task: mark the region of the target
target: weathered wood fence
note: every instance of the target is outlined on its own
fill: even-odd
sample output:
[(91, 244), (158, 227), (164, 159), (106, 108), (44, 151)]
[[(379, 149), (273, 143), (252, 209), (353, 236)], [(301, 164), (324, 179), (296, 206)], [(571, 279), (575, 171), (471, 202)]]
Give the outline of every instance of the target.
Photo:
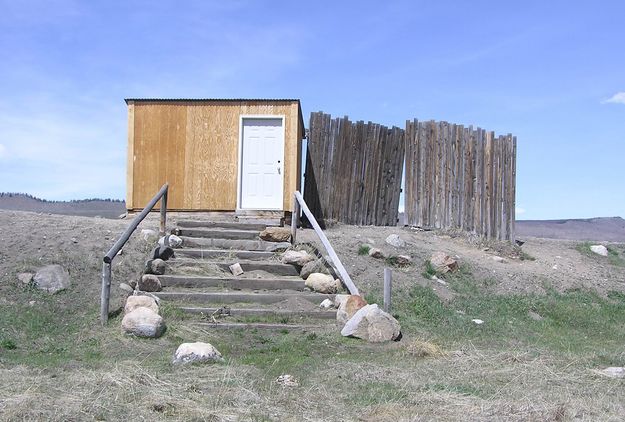
[(405, 224), (428, 228), (456, 228), (472, 232), (489, 239), (514, 240), (516, 160), (516, 138), (511, 135), (499, 136), (481, 129), (442, 122), (407, 121), (405, 130), (394, 127), (390, 129), (375, 123), (351, 122), (348, 117), (333, 119), (329, 114), (312, 113), (310, 119), (304, 197), (315, 217), (322, 222), (329, 219), (356, 225), (396, 225), (403, 170), (405, 160)]
[(404, 130), (394, 127), (390, 129), (384, 126), (370, 122), (359, 121), (355, 123), (351, 122), (348, 117), (332, 119), (330, 115), (319, 112), (310, 115), (304, 198), (315, 217), (322, 223), (329, 219), (355, 225), (397, 225), (398, 209), (404, 158)]
[(434, 121), (420, 122), (416, 120), (406, 122), (405, 222), (409, 225), (436, 228), (457, 228), (472, 232), (490, 239), (514, 240), (516, 159), (516, 138), (511, 135), (496, 137), (494, 133), (482, 129)]

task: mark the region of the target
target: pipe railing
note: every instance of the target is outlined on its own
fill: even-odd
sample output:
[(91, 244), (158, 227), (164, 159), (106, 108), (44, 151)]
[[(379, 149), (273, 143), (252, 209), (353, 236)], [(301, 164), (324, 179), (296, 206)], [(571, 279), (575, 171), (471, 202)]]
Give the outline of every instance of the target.
[(332, 265), (334, 266), (339, 276), (352, 295), (359, 295), (359, 291), (353, 282), (321, 228), (305, 202), (304, 199), (299, 191), (294, 191), (294, 203), (291, 224), (291, 239), (293, 244), (295, 244), (296, 232), (297, 226), (299, 225), (300, 207), (308, 219), (328, 254)]
[(102, 326), (106, 324), (108, 320), (111, 278), (111, 272), (112, 262), (119, 252), (142, 221), (160, 200), (160, 225), (159, 236), (165, 235), (166, 229), (166, 217), (168, 188), (168, 184), (164, 184), (157, 194), (153, 197), (142, 211), (134, 218), (132, 222), (103, 258), (102, 277), (101, 310), (101, 320)]

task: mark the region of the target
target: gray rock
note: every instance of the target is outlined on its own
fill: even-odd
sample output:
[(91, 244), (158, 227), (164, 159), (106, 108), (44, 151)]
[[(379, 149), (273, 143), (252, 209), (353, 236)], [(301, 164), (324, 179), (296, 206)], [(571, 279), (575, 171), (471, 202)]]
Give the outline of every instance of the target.
[(319, 306), (323, 309), (329, 309), (334, 306), (333, 302), (329, 299), (324, 299)]
[(440, 273), (444, 273), (456, 271), (458, 268), (458, 264), (456, 260), (452, 258), (444, 252), (440, 251), (436, 251), (430, 258), (430, 262), (435, 269)]
[(159, 292), (162, 288), (161, 283), (159, 279), (156, 275), (148, 274), (144, 274), (141, 278), (138, 283), (137, 289), (146, 292)]
[(322, 259), (317, 259), (317, 260), (306, 263), (302, 268), (300, 272), (300, 277), (305, 280), (313, 273), (318, 273), (327, 274), (328, 271), (324, 264)]
[(133, 293), (134, 291), (134, 289), (129, 285), (125, 283), (120, 283), (119, 286), (120, 289), (129, 293)]
[(303, 266), (307, 263), (315, 260), (315, 257), (306, 251), (290, 250), (284, 252), (282, 256), (282, 262), (286, 264), (293, 264)]
[(398, 256), (394, 256), (390, 259), (394, 259), (396, 265), (401, 266), (407, 266), (412, 264), (412, 259), (410, 256), (406, 255), (396, 255)]
[(35, 286), (39, 289), (47, 291), (49, 293), (55, 293), (69, 287), (71, 283), (70, 280), (69, 273), (59, 265), (48, 265), (38, 270), (33, 279)]
[(166, 328), (162, 317), (151, 309), (144, 307), (138, 307), (125, 315), (122, 321), (122, 328), (127, 334), (131, 334), (139, 337), (156, 338), (161, 336), (164, 332)]
[(182, 343), (177, 349), (174, 355), (172, 363), (175, 364), (198, 363), (220, 362), (224, 360), (220, 352), (213, 346), (210, 343), (197, 342), (193, 343)]
[(165, 261), (174, 256), (174, 251), (172, 248), (163, 246), (158, 246), (153, 250), (152, 255), (152, 259), (161, 259)]
[(160, 246), (167, 246), (173, 248), (180, 248), (182, 245), (183, 241), (179, 236), (172, 234), (161, 237), (158, 242), (159, 247)]
[(127, 297), (124, 309), (124, 313), (130, 313), (135, 309), (140, 307), (144, 307), (150, 309), (156, 313), (159, 313), (159, 307), (155, 299), (151, 297), (147, 296), (134, 295)]
[(155, 259), (150, 261), (150, 274), (161, 275), (165, 274), (166, 268), (166, 262), (161, 259)]
[(603, 256), (608, 256), (608, 251), (606, 247), (602, 245), (591, 245), (590, 248), (590, 250), (596, 254)]
[(395, 318), (380, 309), (377, 304), (365, 306), (356, 312), (352, 318), (347, 322), (341, 331), (341, 335), (360, 338), (372, 342), (381, 342), (395, 340), (400, 338), (400, 325)]
[(386, 243), (397, 248), (401, 248), (405, 246), (405, 241), (398, 236), (400, 235), (395, 234), (391, 234), (385, 239)]
[(271, 242), (290, 242), (291, 238), (291, 231), (289, 228), (279, 227), (268, 227), (260, 233), (259, 237), (263, 240)]
[(30, 284), (33, 280), (34, 274), (32, 273), (18, 273), (17, 276), (17, 278), (21, 283), (26, 284)]
[(382, 259), (386, 258), (386, 255), (381, 249), (377, 248), (370, 248), (368, 253), (370, 257), (378, 259)]
[(504, 263), (506, 262), (504, 258), (499, 256), (493, 256), (492, 259), (496, 262), (500, 263)]
[(316, 292), (330, 294), (336, 293), (338, 286), (337, 281), (331, 276), (326, 274), (318, 273), (311, 273), (305, 282), (305, 286), (311, 289)]

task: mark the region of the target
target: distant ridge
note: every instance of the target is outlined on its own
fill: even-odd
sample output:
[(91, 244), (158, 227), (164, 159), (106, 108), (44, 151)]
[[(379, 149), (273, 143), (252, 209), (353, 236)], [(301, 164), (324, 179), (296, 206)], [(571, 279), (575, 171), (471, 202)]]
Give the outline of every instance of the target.
[(125, 212), (125, 201), (116, 199), (108, 199), (92, 198), (79, 200), (61, 201), (53, 201), (42, 199), (25, 193), (0, 192), (0, 209), (19, 211), (26, 211), (57, 214), (87, 216), (93, 217), (98, 216), (106, 218), (116, 218), (121, 214)]
[(516, 234), (517, 238), (525, 236), (575, 240), (619, 242), (625, 242), (625, 220), (620, 217), (595, 217), (597, 218), (577, 219), (537, 220), (524, 220), (516, 221)]

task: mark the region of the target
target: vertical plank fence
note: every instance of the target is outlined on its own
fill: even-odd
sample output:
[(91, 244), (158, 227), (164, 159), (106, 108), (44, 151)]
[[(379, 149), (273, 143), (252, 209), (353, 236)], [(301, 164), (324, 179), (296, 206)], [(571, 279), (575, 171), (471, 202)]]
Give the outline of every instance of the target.
[(348, 117), (332, 119), (330, 115), (319, 112), (311, 114), (305, 176), (304, 198), (313, 214), (322, 225), (328, 219), (356, 225), (374, 225), (385, 226), (397, 224), (399, 200), (405, 148), (404, 130), (394, 127), (390, 129), (384, 126), (370, 122), (351, 122)]
[(475, 233), (486, 238), (500, 240), (514, 240), (516, 160), (516, 138), (509, 134), (505, 136), (495, 136), (494, 132), (487, 132), (482, 129), (434, 121), (420, 122), (416, 120), (406, 122), (405, 173), (405, 220), (408, 225), (430, 228), (456, 228)]

